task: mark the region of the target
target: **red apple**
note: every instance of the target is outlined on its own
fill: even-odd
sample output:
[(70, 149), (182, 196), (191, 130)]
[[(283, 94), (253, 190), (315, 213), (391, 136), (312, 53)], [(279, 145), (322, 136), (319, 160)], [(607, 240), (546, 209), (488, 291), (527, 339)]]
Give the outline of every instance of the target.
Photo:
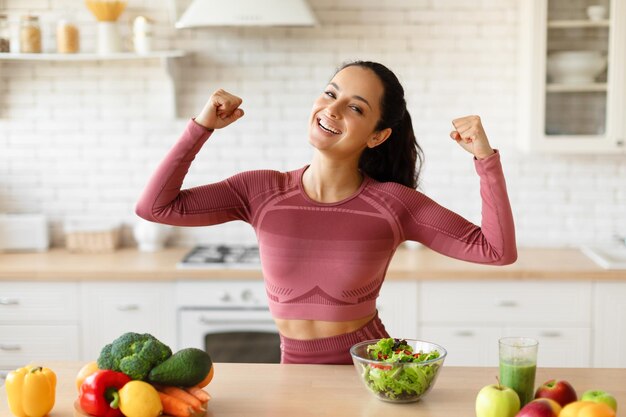
[(535, 398), (548, 398), (557, 402), (562, 407), (572, 402), (577, 401), (578, 398), (576, 392), (570, 383), (564, 380), (550, 379), (552, 380), (547, 381), (537, 388), (535, 395)]
[(556, 401), (546, 398), (540, 398), (532, 401), (525, 405), (519, 412), (515, 417), (557, 417), (561, 411), (561, 407)]

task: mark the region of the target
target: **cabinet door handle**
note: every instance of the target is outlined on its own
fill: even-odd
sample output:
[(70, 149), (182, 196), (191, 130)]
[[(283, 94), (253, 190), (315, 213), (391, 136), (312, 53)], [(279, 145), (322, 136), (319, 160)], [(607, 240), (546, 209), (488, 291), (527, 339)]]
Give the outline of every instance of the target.
[(7, 305), (5, 306), (12, 305), (19, 305), (19, 299), (16, 298), (0, 297), (0, 305)]
[(19, 351), (22, 349), (20, 345), (2, 344), (0, 344), (0, 350), (5, 351)]
[(136, 311), (140, 309), (139, 305), (135, 304), (127, 304), (123, 305), (118, 305), (117, 308), (120, 311)]
[(518, 303), (516, 301), (512, 300), (502, 300), (497, 303), (497, 306), (502, 307), (506, 307), (508, 308), (513, 307), (517, 307), (518, 305)]
[[(227, 325), (236, 325), (249, 326), (253, 330), (255, 325), (270, 325), (274, 324), (274, 321), (270, 319), (253, 319), (249, 320), (243, 319), (230, 319), (226, 320), (222, 319), (213, 319), (205, 316), (201, 316), (198, 318), (198, 322), (204, 325), (216, 325), (220, 326)], [(246, 331), (250, 331), (247, 328)]]
[(542, 337), (551, 338), (557, 338), (562, 336), (560, 331), (544, 331), (540, 333), (541, 338)]
[(472, 337), (474, 336), (474, 332), (469, 330), (461, 330), (455, 332), (454, 335), (458, 337)]

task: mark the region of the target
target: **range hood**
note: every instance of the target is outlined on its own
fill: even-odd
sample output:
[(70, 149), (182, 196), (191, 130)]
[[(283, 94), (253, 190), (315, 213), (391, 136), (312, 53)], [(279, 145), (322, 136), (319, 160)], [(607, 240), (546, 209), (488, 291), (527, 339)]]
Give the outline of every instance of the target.
[(306, 0), (193, 0), (189, 6), (176, 23), (176, 28), (188, 28), (210, 26), (316, 26), (318, 22)]

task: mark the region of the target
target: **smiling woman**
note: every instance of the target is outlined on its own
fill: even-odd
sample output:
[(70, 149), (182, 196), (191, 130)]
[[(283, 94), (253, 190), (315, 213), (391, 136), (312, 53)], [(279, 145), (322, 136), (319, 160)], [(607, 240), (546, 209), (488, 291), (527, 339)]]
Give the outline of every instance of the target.
[[(361, 62), (347, 65), (337, 72), (324, 91), (314, 103), (309, 132), (309, 141), (319, 151), (315, 155), (311, 169), (304, 172), (303, 181), (306, 193), (323, 202), (342, 199), (342, 193), (339, 189), (335, 195), (323, 195), (333, 190), (326, 187), (315, 188), (314, 184), (321, 184), (320, 179), (312, 179), (312, 173), (319, 172), (318, 165), (325, 162), (331, 162), (343, 170), (354, 172), (362, 172), (374, 179), (381, 182), (393, 181), (414, 188), (417, 184), (417, 171), (422, 161), (422, 154), (413, 134), (410, 118), (402, 92), (392, 86), (400, 86), (394, 74), (382, 65), (370, 62)], [(356, 184), (346, 184), (346, 189), (343, 194), (350, 194)], [(389, 138), (394, 143), (385, 144)], [(360, 175), (355, 181), (362, 182)], [(404, 128), (408, 124), (409, 129)]]
[(480, 180), (483, 207), (480, 227), (435, 202), (416, 189), (422, 154), (415, 138), (402, 87), (393, 73), (382, 64), (358, 61), (346, 65), (337, 72), (315, 100), (309, 121), (309, 141), (315, 150), (311, 164), (289, 172), (263, 170), (242, 172), (220, 182), (182, 190), (183, 180), (196, 155), (215, 130), (224, 128), (244, 116), (241, 99), (223, 90), (216, 91), (196, 118), (192, 120), (154, 173), (137, 204), (136, 214), (150, 221), (182, 226), (204, 226), (239, 220), (249, 223), (257, 235), (270, 310), (280, 333), (282, 363), (352, 363), (349, 347), (361, 341), (389, 336), (376, 312), (376, 301), (389, 264), (398, 246), (408, 240), (419, 242), (445, 255), (477, 263), (504, 265), (514, 262), (517, 256), (514, 225), (499, 154), (491, 148), (478, 116), (461, 117), (452, 121), (454, 129), (449, 136), (474, 156), (474, 164)]
[(383, 65), (372, 62), (356, 62), (345, 65), (335, 76), (321, 97), (316, 100), (312, 114), (321, 109), (321, 115), (314, 118), (322, 128), (335, 125), (337, 121), (337, 113), (344, 109), (341, 120), (354, 131), (350, 133), (368, 139), (363, 145), (360, 153), (352, 153), (357, 157), (358, 168), (374, 179), (381, 182), (393, 181), (413, 188), (417, 187), (419, 171), (423, 159), (423, 155), (414, 135), (410, 116), (407, 110), (402, 87), (394, 74)]

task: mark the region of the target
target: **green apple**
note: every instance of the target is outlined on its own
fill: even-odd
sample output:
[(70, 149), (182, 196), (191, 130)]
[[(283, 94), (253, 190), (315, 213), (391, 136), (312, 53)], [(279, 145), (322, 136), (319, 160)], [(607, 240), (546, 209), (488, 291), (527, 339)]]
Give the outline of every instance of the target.
[(614, 396), (609, 393), (602, 390), (596, 390), (589, 390), (583, 393), (581, 400), (587, 401), (591, 401), (595, 402), (604, 403), (611, 407), (615, 411), (617, 411), (617, 402)]
[(487, 385), (480, 390), (476, 398), (476, 402), (475, 407), (476, 417), (514, 417), (520, 409), (520, 402), (518, 394), (512, 389), (498, 383), (498, 384)]

